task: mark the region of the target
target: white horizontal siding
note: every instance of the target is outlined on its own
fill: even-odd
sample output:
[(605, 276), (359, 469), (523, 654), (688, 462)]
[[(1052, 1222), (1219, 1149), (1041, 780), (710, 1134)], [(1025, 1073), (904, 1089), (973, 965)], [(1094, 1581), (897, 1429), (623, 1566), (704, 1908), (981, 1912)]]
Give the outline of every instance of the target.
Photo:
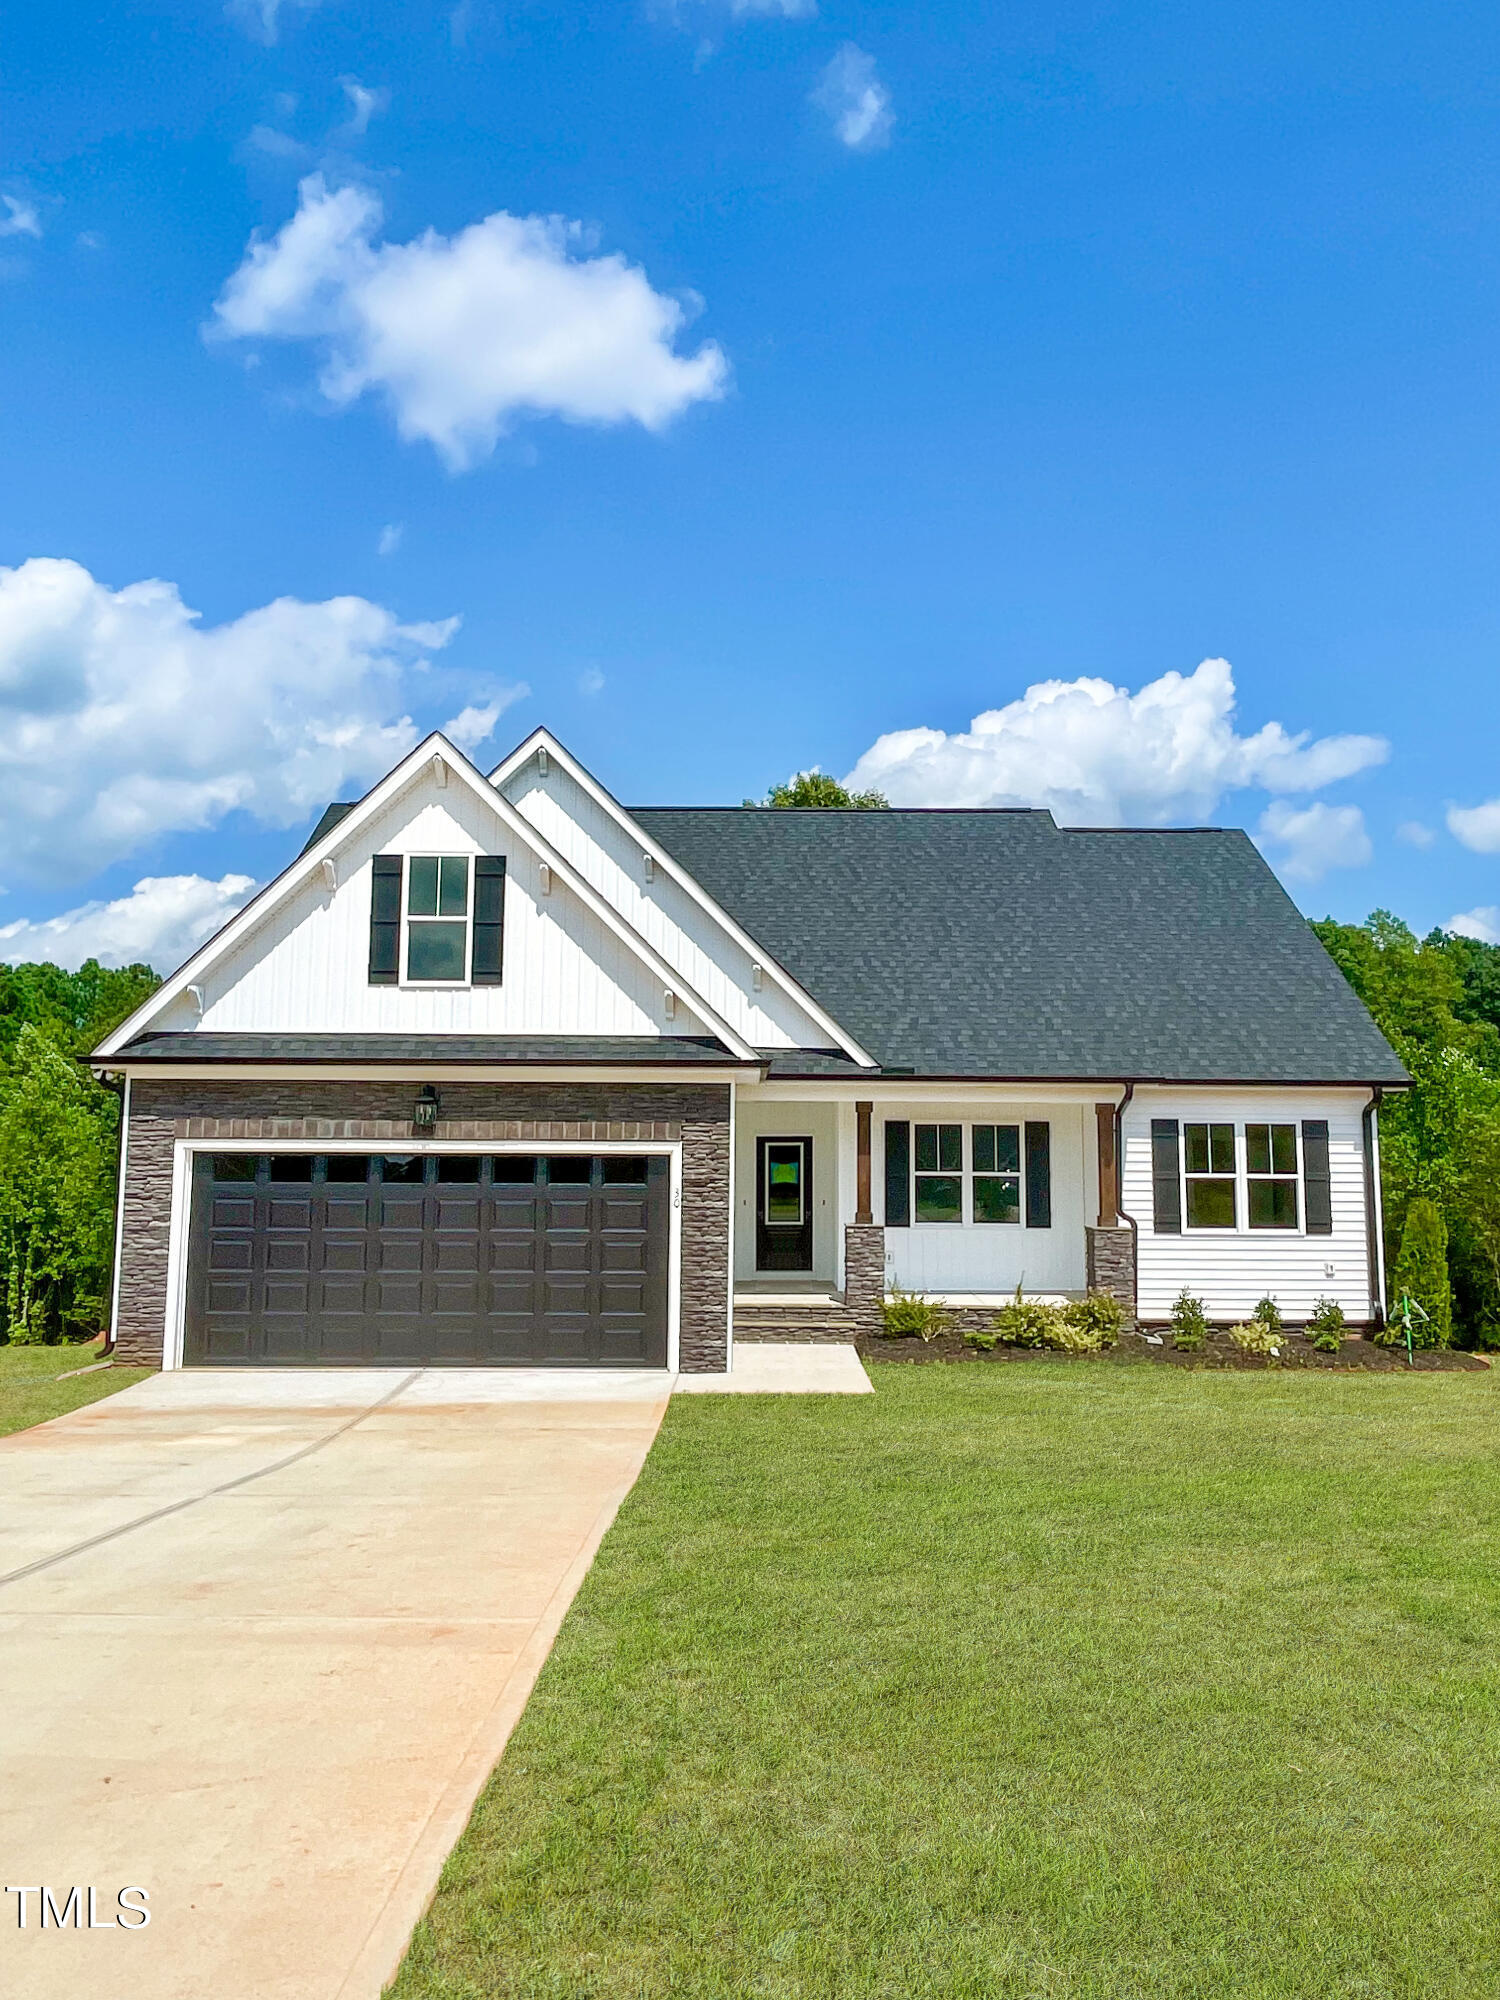
[[(665, 1018), (663, 986), (633, 951), (592, 915), (555, 875), (544, 896), (539, 865), (480, 798), (455, 782), (440, 790), (426, 767), (384, 816), (337, 857), (338, 887), (330, 894), (318, 874), (284, 900), (229, 958), (205, 975), (202, 1023), (188, 1002), (179, 1002), (169, 1025), (225, 1032), (290, 1033), (440, 1033), (650, 1036), (706, 1032), (680, 999), (673, 1020)], [(502, 853), (506, 858), (503, 984), (463, 988), (409, 988), (368, 983), (371, 857), (382, 852)]]
[(909, 1291), (950, 1293), (1012, 1293), (1019, 1283), (1027, 1293), (1083, 1290), (1085, 1283), (1085, 1224), (1096, 1219), (1085, 1141), (1086, 1106), (1060, 1105), (997, 1097), (993, 1102), (972, 1099), (962, 1104), (918, 1101), (880, 1106), (874, 1121), (873, 1168), (876, 1219), (884, 1218), (884, 1121), (1021, 1124), (1042, 1119), (1051, 1124), (1052, 1223), (1046, 1230), (999, 1224), (917, 1224), (886, 1229), (887, 1282)]
[[(1288, 1320), (1304, 1320), (1322, 1295), (1335, 1299), (1351, 1321), (1365, 1321), (1371, 1312), (1361, 1120), (1368, 1093), (1361, 1091), (1280, 1090), (1220, 1092), (1154, 1089), (1141, 1089), (1125, 1113), (1123, 1133), (1124, 1208), (1138, 1225), (1138, 1311), (1143, 1318), (1163, 1320), (1183, 1287), (1203, 1301), (1211, 1320), (1245, 1318), (1262, 1296), (1272, 1295)], [(1243, 1199), (1239, 1204), (1240, 1228), (1233, 1232), (1184, 1230), (1183, 1234), (1157, 1236), (1154, 1232), (1150, 1124), (1156, 1116), (1180, 1121), (1234, 1123), (1238, 1137), (1245, 1122), (1299, 1123), (1309, 1118), (1328, 1121), (1333, 1234), (1246, 1229)]]
[(512, 803), (698, 994), (756, 1048), (825, 1046), (828, 1032), (769, 980), (756, 992), (752, 974), (753, 955), (737, 944), (720, 923), (661, 868), (647, 882), (642, 847), (555, 762), (543, 780), (532, 758), (512, 777), (505, 789)]

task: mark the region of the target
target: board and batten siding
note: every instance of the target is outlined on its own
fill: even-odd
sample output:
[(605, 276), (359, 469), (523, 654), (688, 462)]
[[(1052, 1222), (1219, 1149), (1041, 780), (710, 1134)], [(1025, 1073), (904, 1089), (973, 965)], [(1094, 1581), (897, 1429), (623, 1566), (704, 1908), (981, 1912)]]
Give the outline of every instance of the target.
[[(1142, 1087), (1125, 1112), (1123, 1124), (1123, 1207), (1137, 1223), (1137, 1310), (1143, 1321), (1167, 1321), (1174, 1299), (1184, 1288), (1202, 1300), (1211, 1321), (1245, 1319), (1264, 1295), (1273, 1296), (1288, 1322), (1305, 1321), (1320, 1297), (1336, 1299), (1351, 1324), (1369, 1321), (1374, 1293), (1369, 1274), (1362, 1122), (1368, 1090), (1206, 1091)], [(1157, 1235), (1153, 1226), (1152, 1119), (1175, 1118), (1181, 1126), (1189, 1122), (1232, 1123), (1236, 1129), (1240, 1227), (1233, 1231), (1183, 1229), (1182, 1233)], [(1299, 1183), (1299, 1227), (1294, 1231), (1245, 1228), (1243, 1129), (1246, 1123), (1291, 1123), (1300, 1129), (1303, 1120), (1327, 1119), (1333, 1233), (1306, 1235), (1303, 1191)]]
[[(354, 845), (336, 854), (337, 886), (330, 893), (318, 871), (266, 915), (235, 952), (204, 973), (202, 1020), (184, 995), (158, 1025), (169, 1028), (262, 1033), (442, 1033), (640, 1036), (707, 1033), (680, 998), (669, 1022), (661, 980), (555, 876), (545, 893), (537, 860), (467, 788), (453, 784), (440, 791), (424, 773)], [(505, 854), (504, 982), (463, 989), (370, 984), (368, 977), (372, 855), (422, 853)]]
[(901, 1289), (936, 1295), (1011, 1294), (1019, 1283), (1027, 1294), (1083, 1292), (1086, 1284), (1085, 1225), (1096, 1218), (1085, 1126), (1093, 1114), (1077, 1103), (1052, 1104), (1010, 1098), (987, 1101), (973, 1097), (962, 1103), (921, 1102), (881, 1104), (875, 1118), (874, 1147), (875, 1215), (884, 1221), (884, 1121), (897, 1118), (915, 1123), (1008, 1124), (1050, 1123), (1051, 1225), (1032, 1229), (1023, 1224), (945, 1223), (886, 1228), (887, 1284)]
[(544, 779), (532, 758), (505, 784), (506, 797), (702, 998), (756, 1048), (816, 1047), (828, 1044), (828, 1031), (768, 978), (757, 991), (753, 978), (755, 954), (736, 942), (720, 921), (658, 865), (648, 881), (642, 844), (554, 761)]

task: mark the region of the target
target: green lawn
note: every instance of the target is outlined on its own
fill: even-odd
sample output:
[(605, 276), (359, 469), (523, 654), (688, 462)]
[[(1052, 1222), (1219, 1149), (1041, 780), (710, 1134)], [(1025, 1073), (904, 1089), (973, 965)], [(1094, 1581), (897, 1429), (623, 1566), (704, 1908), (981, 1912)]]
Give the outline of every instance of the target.
[(66, 1372), (83, 1368), (100, 1358), (101, 1344), (97, 1342), (50, 1346), (0, 1345), (0, 1436), (28, 1427), (90, 1403), (143, 1378), (150, 1371), (145, 1369), (103, 1369), (67, 1380), (56, 1379)]
[(877, 1366), (875, 1399), (680, 1398), (584, 1589), (393, 1990), (402, 1999), (872, 1996), (1175, 1996), (1479, 1996), (1500, 1992), (1500, 1385), (1492, 1375), (1356, 1376), (1205, 1373), (1041, 1363), (1004, 1369)]

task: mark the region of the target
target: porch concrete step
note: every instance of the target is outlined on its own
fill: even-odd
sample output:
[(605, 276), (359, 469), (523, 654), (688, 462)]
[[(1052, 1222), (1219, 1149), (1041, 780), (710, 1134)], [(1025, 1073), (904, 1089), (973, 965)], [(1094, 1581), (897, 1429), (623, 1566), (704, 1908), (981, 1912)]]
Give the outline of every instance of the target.
[(758, 1302), (751, 1304), (736, 1303), (733, 1318), (735, 1339), (750, 1342), (848, 1342), (855, 1338), (858, 1330), (856, 1316), (836, 1300), (816, 1305), (781, 1305)]

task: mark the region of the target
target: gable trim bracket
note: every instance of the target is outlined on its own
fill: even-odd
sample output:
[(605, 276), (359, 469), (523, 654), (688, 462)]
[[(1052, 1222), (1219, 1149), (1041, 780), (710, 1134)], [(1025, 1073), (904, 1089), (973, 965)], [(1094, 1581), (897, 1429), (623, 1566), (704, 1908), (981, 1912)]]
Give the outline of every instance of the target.
[(877, 1071), (880, 1065), (829, 1012), (708, 894), (679, 862), (635, 822), (627, 810), (543, 727), (538, 727), (493, 770), (488, 781), (497, 791), (534, 756), (544, 781), (553, 762), (639, 846), (648, 883), (659, 869), (723, 929), (748, 958), (755, 991), (768, 979), (784, 996), (810, 1016), (824, 1032), (861, 1067)]
[(494, 812), (502, 824), (548, 868), (553, 882), (565, 884), (600, 922), (742, 1062), (760, 1064), (762, 1057), (572, 866), (467, 757), (436, 731), (413, 749), (311, 848), (303, 852), (234, 916), (92, 1053), (95, 1062), (118, 1054), (183, 993), (202, 981), (204, 974), (240, 944), (295, 890), (323, 877), (324, 863), (386, 808), (410, 782), (440, 763)]

